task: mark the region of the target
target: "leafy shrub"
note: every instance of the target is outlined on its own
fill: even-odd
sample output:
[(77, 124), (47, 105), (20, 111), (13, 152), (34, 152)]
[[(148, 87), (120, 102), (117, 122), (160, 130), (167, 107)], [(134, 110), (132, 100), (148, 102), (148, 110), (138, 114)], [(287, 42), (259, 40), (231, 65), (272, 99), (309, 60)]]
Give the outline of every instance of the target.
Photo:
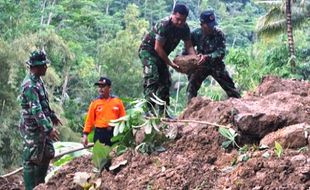
[[(162, 149), (161, 144), (167, 139), (162, 131), (164, 128), (164, 126), (160, 124), (160, 117), (148, 117), (148, 118), (144, 116), (144, 112), (146, 105), (146, 100), (137, 100), (132, 103), (132, 108), (127, 109), (127, 115), (111, 122), (110, 125), (114, 126), (114, 137), (112, 138), (112, 142), (116, 142), (114, 146), (117, 146), (117, 154), (121, 154), (122, 152), (126, 151), (127, 147), (132, 148), (136, 147), (136, 149), (142, 153), (150, 153), (154, 151), (161, 151)], [(141, 129), (144, 134), (141, 144), (136, 144), (135, 136)]]

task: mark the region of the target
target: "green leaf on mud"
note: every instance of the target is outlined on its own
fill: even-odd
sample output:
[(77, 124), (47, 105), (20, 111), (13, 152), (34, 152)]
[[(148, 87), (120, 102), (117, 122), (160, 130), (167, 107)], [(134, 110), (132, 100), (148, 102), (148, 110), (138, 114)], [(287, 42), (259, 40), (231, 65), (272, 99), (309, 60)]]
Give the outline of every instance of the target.
[(221, 146), (225, 149), (229, 147), (229, 145), (233, 142), (229, 141), (224, 141)]
[(221, 135), (228, 139), (229, 143), (227, 141), (223, 142), (222, 147), (226, 147), (226, 148), (231, 144), (235, 145), (239, 148), (240, 148), (236, 142), (235, 139), (238, 135), (235, 130), (231, 128), (219, 127), (219, 129), (218, 130)]
[(103, 144), (98, 141), (97, 141), (94, 146), (93, 151), (92, 161), (96, 168), (100, 170), (98, 171), (101, 171), (110, 158), (109, 155), (110, 151), (111, 153), (112, 148)]
[(281, 145), (281, 144), (276, 141), (275, 140), (275, 144), (274, 151), (278, 158), (280, 158), (281, 157), (283, 153), (283, 149)]
[(70, 155), (64, 155), (64, 156), (60, 158), (60, 159), (53, 163), (53, 165), (57, 166), (61, 166), (71, 161), (71, 159), (72, 161), (74, 157)]
[(127, 147), (123, 145), (119, 145), (118, 147), (117, 145), (116, 152), (116, 153), (118, 156), (126, 152), (128, 148)]
[(152, 132), (152, 128), (153, 128), (150, 119), (144, 127), (145, 131), (145, 134), (151, 134)]

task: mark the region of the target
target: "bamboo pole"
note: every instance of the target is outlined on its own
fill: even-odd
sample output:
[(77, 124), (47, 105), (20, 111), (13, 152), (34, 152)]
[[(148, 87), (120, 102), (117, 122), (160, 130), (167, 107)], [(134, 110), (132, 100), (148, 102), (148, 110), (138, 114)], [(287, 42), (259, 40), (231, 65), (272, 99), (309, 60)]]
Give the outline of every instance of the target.
[[(57, 159), (67, 154), (68, 154), (78, 151), (85, 149), (86, 149), (90, 148), (94, 146), (94, 143), (89, 143), (87, 146), (74, 149), (63, 152), (57, 155), (54, 155), (56, 156), (52, 159)], [(5, 178), (13, 175), (18, 173), (23, 170), (23, 167), (21, 167), (7, 174), (1, 176), (1, 178)]]

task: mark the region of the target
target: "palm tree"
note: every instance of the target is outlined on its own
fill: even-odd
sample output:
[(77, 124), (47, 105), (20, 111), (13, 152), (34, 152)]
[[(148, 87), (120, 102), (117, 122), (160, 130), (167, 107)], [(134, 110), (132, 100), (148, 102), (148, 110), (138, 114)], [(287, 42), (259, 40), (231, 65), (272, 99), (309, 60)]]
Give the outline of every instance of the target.
[(288, 37), (289, 57), (290, 57), (289, 61), (291, 65), (292, 70), (294, 71), (296, 66), (295, 57), (295, 53), (293, 33), (293, 27), (298, 27), (308, 19), (309, 14), (309, 10), (308, 8), (310, 4), (309, 2), (305, 2), (305, 0), (301, 0), (299, 4), (295, 4), (296, 0), (266, 0), (262, 1), (258, 0), (255, 2), (265, 4), (272, 5), (272, 7), (267, 13), (267, 14), (260, 18), (258, 22), (256, 27), (258, 36), (261, 37), (267, 36), (270, 37), (285, 32), (285, 28)]

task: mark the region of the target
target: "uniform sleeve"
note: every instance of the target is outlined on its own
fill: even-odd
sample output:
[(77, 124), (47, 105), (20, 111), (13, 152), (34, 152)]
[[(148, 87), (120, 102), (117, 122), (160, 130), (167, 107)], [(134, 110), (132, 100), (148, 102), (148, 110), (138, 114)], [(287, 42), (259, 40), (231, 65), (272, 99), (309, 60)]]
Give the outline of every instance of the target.
[(30, 109), (31, 115), (33, 115), (35, 119), (39, 126), (43, 126), (45, 134), (49, 134), (52, 129), (52, 126), (50, 122), (44, 113), (42, 109), (42, 107), (40, 103), (38, 91), (35, 88), (31, 87), (26, 87), (24, 90), (24, 95), (29, 103), (30, 105)]
[(165, 26), (162, 22), (158, 22), (154, 27), (155, 35), (155, 39), (160, 42), (163, 43), (167, 42), (166, 41), (166, 30)]
[(187, 41), (191, 39), (191, 35), (189, 26), (186, 24), (184, 28), (184, 30), (182, 39), (183, 41)]
[(122, 117), (126, 115), (125, 107), (124, 106), (122, 100), (120, 100), (119, 106), (120, 110), (119, 117)]
[[(193, 47), (197, 46), (197, 40), (195, 39), (197, 39), (196, 35), (195, 30), (191, 32), (190, 33), (190, 39), (192, 43)], [(188, 53), (185, 47), (185, 45), (182, 50), (182, 55), (188, 55)]]
[(226, 46), (225, 44), (226, 42), (224, 34), (220, 31), (219, 31), (216, 37), (216, 43), (215, 41), (216, 45), (215, 43), (216, 50), (213, 52), (209, 54), (209, 58), (210, 57), (213, 59), (222, 59), (225, 55)]
[(95, 106), (94, 102), (92, 102), (89, 107), (85, 122), (83, 132), (85, 134), (87, 134), (91, 132), (93, 127), (94, 127), (95, 117)]
[(195, 30), (191, 32), (191, 40), (194, 47), (198, 45), (197, 35), (198, 35), (195, 31)]

